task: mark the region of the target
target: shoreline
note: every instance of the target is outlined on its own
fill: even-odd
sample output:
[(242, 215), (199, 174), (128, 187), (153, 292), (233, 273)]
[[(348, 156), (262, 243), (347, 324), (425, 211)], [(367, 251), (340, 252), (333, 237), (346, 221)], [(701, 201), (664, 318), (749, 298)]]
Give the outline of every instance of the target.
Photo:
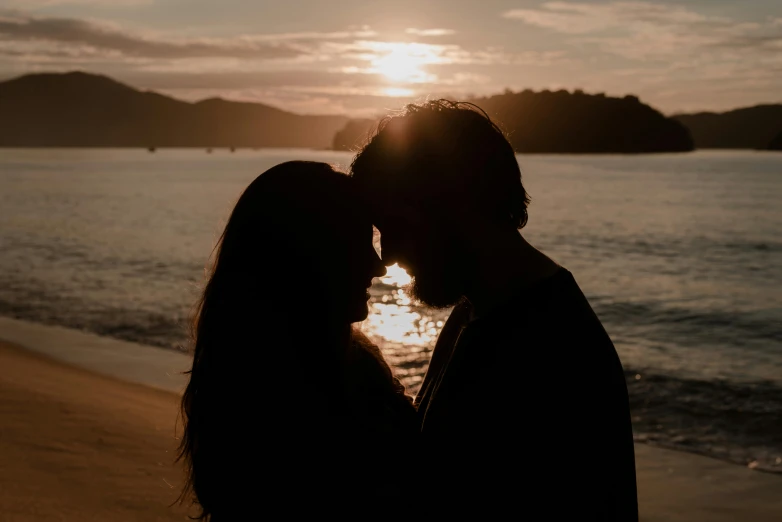
[(42, 324), (29, 321), (0, 316), (0, 342), (4, 341), (51, 358), (59, 362), (68, 364), (117, 379), (171, 392), (181, 393), (189, 380), (183, 372), (190, 370), (191, 360), (190, 355), (176, 350), (140, 344), (102, 336), (93, 333), (60, 326)]
[[(56, 520), (54, 513), (79, 513), (79, 518), (91, 518), (95, 512), (112, 513), (106, 520), (136, 520), (141, 511), (148, 520), (185, 519), (169, 507), (179, 471), (173, 466), (177, 400), (187, 379), (182, 373), (191, 358), (184, 353), (99, 337), (94, 334), (0, 317), (0, 361), (5, 371), (0, 373), (0, 409), (7, 426), (0, 434), (0, 478), (0, 507), (5, 513), (20, 515), (13, 520)], [(701, 455), (636, 443), (636, 460), (641, 518), (644, 522), (690, 520), (716, 521), (741, 520), (769, 521), (782, 519), (782, 477), (773, 473), (758, 473), (746, 467)], [(84, 484), (85, 488), (74, 489), (74, 484)]]
[[(98, 373), (112, 376), (124, 381), (131, 382), (179, 393), (183, 391), (188, 379), (185, 373), (190, 367), (192, 358), (188, 353), (168, 347), (141, 343), (105, 336), (86, 330), (81, 330), (52, 323), (40, 323), (25, 319), (18, 319), (0, 315), (0, 342), (5, 341), (51, 357), (56, 360)], [(636, 440), (634, 444), (713, 459), (726, 464), (758, 472), (782, 477), (782, 472), (759, 466), (752, 466), (693, 447), (681, 447), (651, 440)]]

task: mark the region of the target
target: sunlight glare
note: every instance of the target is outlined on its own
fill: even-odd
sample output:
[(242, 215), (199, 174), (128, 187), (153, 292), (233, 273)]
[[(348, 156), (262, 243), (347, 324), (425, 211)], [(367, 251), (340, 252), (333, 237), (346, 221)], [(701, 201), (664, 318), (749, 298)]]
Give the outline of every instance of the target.
[(390, 79), (396, 81), (407, 81), (422, 73), (418, 65), (411, 55), (407, 53), (405, 49), (400, 48), (392, 51), (383, 57), (375, 60), (374, 64), (380, 71), (383, 74)]
[(389, 87), (384, 89), (383, 88), (383, 92), (386, 96), (393, 97), (409, 97), (414, 95), (415, 93), (413, 90), (404, 88), (394, 87)]
[(440, 51), (438, 47), (418, 43), (384, 42), (382, 48), (375, 49), (376, 55), (372, 61), (372, 66), (374, 71), (385, 76), (389, 79), (396, 82), (421, 83), (431, 81), (433, 76), (425, 72), (421, 66), (433, 63), (441, 63)]
[(433, 341), (434, 336), (427, 330), (421, 331), (418, 325), (422, 318), (420, 314), (411, 310), (410, 306), (392, 304), (374, 303), (372, 312), (365, 323), (365, 331), (370, 335), (379, 337), (387, 341), (399, 343), (409, 346), (429, 346)]
[(411, 278), (404, 269), (397, 264), (392, 265), (387, 267), (387, 274), (379, 279), (384, 283), (391, 286), (402, 287), (407, 285), (411, 282)]

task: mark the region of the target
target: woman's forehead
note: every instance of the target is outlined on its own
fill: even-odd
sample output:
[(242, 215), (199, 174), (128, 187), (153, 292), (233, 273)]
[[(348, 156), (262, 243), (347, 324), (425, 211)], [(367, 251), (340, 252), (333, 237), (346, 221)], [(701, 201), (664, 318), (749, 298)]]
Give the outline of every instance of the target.
[(350, 234), (365, 234), (373, 230), (373, 223), (369, 213), (361, 209), (356, 208), (346, 209), (343, 208), (335, 211), (331, 216), (325, 217), (321, 223), (325, 226), (330, 226), (338, 233), (342, 232), (343, 235)]

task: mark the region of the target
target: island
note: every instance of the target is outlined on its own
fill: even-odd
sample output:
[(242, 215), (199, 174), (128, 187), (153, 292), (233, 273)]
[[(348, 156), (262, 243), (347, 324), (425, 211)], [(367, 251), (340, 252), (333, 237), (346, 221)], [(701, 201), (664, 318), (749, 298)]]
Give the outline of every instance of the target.
[[(693, 150), (694, 145), (688, 129), (681, 123), (665, 116), (634, 96), (610, 97), (603, 94), (587, 94), (580, 90), (570, 92), (565, 90), (536, 92), (529, 90), (518, 92), (507, 90), (501, 94), (467, 100), (484, 110), (506, 132), (517, 153), (639, 153), (684, 152)], [(351, 120), (335, 137), (333, 147), (338, 150), (353, 150), (366, 140), (366, 134), (374, 122), (366, 120)]]
[(782, 104), (768, 104), (736, 109), (722, 113), (704, 112), (689, 114), (680, 114), (672, 117), (688, 127), (694, 139), (696, 148), (715, 149), (766, 149), (777, 134), (782, 133)]

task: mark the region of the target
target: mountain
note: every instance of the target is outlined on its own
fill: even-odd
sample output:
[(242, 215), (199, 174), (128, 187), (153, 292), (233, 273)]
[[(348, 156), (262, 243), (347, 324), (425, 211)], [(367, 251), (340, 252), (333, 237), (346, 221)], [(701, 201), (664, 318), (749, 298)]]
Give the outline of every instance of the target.
[(334, 134), (349, 119), (343, 116), (310, 116), (293, 114), (259, 103), (234, 102), (213, 98), (194, 103), (185, 102), (150, 91), (140, 91), (104, 76), (78, 72), (63, 73), (30, 74), (0, 83), (0, 147), (293, 147), (326, 148), (331, 146)]
[(782, 151), (782, 131), (781, 129), (778, 135), (770, 142), (767, 148), (769, 150), (777, 150)]
[[(534, 92), (530, 90), (515, 93), (509, 90), (502, 94), (468, 100), (484, 110), (506, 131), (515, 150), (521, 153), (639, 153), (692, 151), (693, 143), (688, 130), (680, 123), (665, 116), (632, 96), (620, 98), (608, 97), (602, 94), (588, 95), (580, 91)], [(372, 126), (365, 120), (352, 120), (335, 137), (334, 146), (343, 150), (354, 147), (365, 139), (367, 130)]]
[(689, 128), (697, 148), (765, 149), (774, 137), (782, 131), (782, 104), (771, 104), (738, 109), (723, 113), (717, 113), (705, 112), (693, 114), (683, 114), (672, 116)]
[(348, 121), (344, 127), (334, 135), (332, 146), (333, 150), (350, 151), (354, 151), (362, 147), (370, 136), (374, 128), (377, 124), (377, 121), (372, 119), (353, 119)]

